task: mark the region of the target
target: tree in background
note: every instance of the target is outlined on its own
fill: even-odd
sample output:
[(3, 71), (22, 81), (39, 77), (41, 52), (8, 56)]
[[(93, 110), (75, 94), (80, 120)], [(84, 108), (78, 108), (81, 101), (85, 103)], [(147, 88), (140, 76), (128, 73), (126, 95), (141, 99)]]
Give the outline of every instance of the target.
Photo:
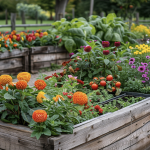
[(126, 15), (129, 19), (129, 30), (131, 30), (132, 20), (133, 15), (134, 15), (138, 8), (140, 8), (141, 4), (144, 3), (148, 3), (146, 2), (150, 0), (110, 0), (113, 2), (117, 3), (120, 8), (122, 8), (122, 12), (126, 14)]

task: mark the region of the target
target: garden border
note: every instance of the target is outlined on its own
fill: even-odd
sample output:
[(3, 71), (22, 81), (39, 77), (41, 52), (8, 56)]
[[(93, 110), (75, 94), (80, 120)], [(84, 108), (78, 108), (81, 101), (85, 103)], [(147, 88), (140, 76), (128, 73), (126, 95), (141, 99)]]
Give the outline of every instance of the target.
[(7, 150), (11, 149), (12, 150), (29, 150), (33, 149), (40, 150), (66, 150), (70, 149), (75, 150), (96, 150), (100, 149), (107, 150), (123, 150), (121, 149), (139, 150), (148, 148), (150, 145), (150, 139), (149, 141), (150, 133), (150, 97), (139, 102), (124, 108), (115, 112), (106, 114), (94, 119), (93, 121), (89, 122), (78, 127), (73, 130), (73, 134), (66, 134), (56, 137), (51, 137), (43, 136), (38, 140), (30, 137), (32, 131), (27, 127), (19, 125), (5, 124), (7, 123), (0, 122), (0, 148)]

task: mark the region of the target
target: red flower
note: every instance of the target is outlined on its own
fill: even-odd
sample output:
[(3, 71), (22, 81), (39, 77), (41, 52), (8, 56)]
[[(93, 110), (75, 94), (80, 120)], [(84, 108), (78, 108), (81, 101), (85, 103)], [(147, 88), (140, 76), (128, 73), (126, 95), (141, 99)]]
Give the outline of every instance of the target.
[(101, 114), (103, 113), (103, 109), (101, 108), (98, 110), (100, 115)]
[(79, 109), (80, 117), (82, 115), (82, 111), (80, 110)]
[(80, 69), (81, 68), (76, 68), (75, 71), (79, 71)]
[(105, 47), (109, 47), (110, 44), (109, 41), (102, 41), (102, 45), (105, 49)]
[(99, 104), (98, 106), (97, 104), (94, 108), (97, 110), (101, 109), (100, 108)]
[(79, 60), (74, 60), (74, 62), (77, 62)]
[(110, 53), (109, 50), (103, 50), (103, 54), (106, 55), (108, 55)]
[(85, 52), (90, 52), (92, 48), (90, 47), (92, 46), (86, 46), (84, 49)]
[(57, 73), (53, 73), (55, 74), (52, 74), (52, 76), (58, 77)]
[(118, 47), (122, 44), (120, 42), (116, 42), (115, 41), (114, 46)]
[(66, 97), (68, 93), (67, 92), (63, 92), (64, 97), (66, 94)]
[(72, 99), (72, 95), (68, 95), (66, 96), (70, 99)]
[(48, 76), (44, 78), (46, 80), (50, 78), (52, 78), (52, 76)]
[(64, 74), (62, 71), (60, 74), (63, 78)]
[(81, 80), (77, 79), (77, 82), (83, 85), (85, 83)]

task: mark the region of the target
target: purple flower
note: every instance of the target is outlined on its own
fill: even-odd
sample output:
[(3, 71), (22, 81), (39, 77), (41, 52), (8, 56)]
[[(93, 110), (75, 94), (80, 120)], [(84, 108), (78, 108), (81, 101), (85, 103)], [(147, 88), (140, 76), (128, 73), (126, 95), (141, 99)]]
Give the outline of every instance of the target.
[(74, 56), (74, 53), (69, 53), (70, 58), (73, 54)]
[(146, 77), (145, 80), (148, 81), (149, 79), (149, 77)]
[(147, 77), (147, 74), (142, 74), (142, 78), (143, 76), (144, 78)]
[(135, 58), (130, 58), (129, 61), (131, 62), (135, 62)]
[(83, 48), (83, 46), (80, 46), (80, 48)]
[(93, 41), (88, 41), (91, 43)]
[(143, 63), (143, 64), (146, 68), (148, 65), (147, 63)]
[(139, 66), (138, 69), (139, 72), (144, 72), (146, 68), (144, 67), (146, 66)]
[(142, 83), (145, 83), (147, 81), (142, 81)]
[(145, 72), (145, 74), (148, 74), (148, 72)]
[(116, 53), (114, 52), (113, 52), (114, 54)]
[(94, 40), (95, 43), (97, 40)]
[(110, 44), (109, 41), (102, 41), (102, 45), (105, 49), (105, 47), (109, 47)]
[(150, 59), (150, 56), (146, 56), (147, 59)]
[(147, 71), (149, 71), (148, 67), (146, 70)]
[(134, 65), (132, 65), (131, 68), (135, 69), (137, 67)]
[(150, 62), (149, 63), (150, 65)]
[(119, 61), (115, 62), (117, 63), (121, 63), (120, 59)]
[(129, 64), (129, 65), (133, 65), (134, 62), (130, 61)]

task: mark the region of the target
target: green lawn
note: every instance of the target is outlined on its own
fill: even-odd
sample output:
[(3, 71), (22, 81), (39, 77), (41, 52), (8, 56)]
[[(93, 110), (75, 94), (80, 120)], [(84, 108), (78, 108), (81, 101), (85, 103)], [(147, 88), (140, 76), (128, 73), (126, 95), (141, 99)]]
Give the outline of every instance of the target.
[[(46, 27), (26, 27), (26, 29), (23, 27), (16, 27), (17, 32), (18, 31), (33, 30), (41, 29), (45, 30), (49, 29), (49, 26), (44, 26)], [(26, 24), (36, 24), (36, 20), (26, 20)], [(11, 31), (11, 28), (9, 27), (5, 27), (7, 28), (0, 28), (0, 31), (4, 32), (5, 31)], [(43, 21), (43, 24), (51, 24), (55, 21), (45, 20), (47, 21)], [(0, 20), (0, 25), (5, 25), (5, 20)], [(16, 20), (16, 24), (22, 24), (21, 20)], [(8, 25), (12, 24), (11, 23), (10, 19), (9, 21), (8, 19)], [(41, 24), (39, 19), (38, 24)]]

